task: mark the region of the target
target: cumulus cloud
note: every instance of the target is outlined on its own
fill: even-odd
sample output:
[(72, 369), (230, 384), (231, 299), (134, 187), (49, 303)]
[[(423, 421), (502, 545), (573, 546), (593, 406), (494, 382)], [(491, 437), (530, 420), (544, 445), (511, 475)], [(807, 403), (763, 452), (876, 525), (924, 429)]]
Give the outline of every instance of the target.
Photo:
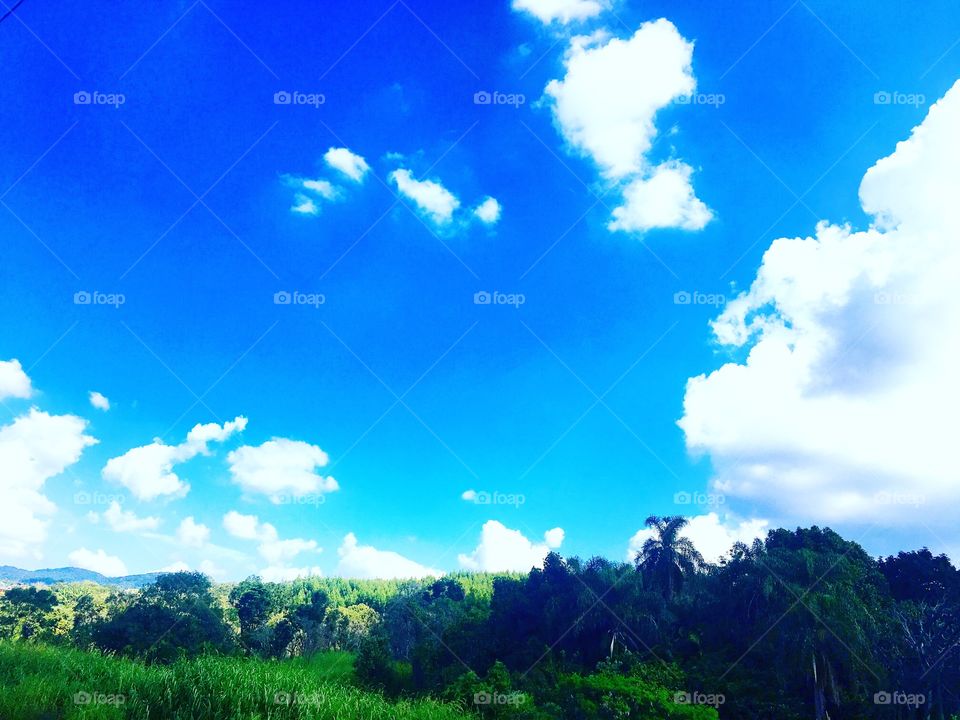
[(109, 577), (115, 577), (127, 575), (127, 568), (120, 558), (109, 555), (102, 549), (91, 551), (84, 547), (82, 547), (68, 554), (68, 560), (73, 566), (93, 571)]
[(110, 408), (110, 402), (108, 398), (99, 392), (95, 391), (91, 391), (89, 394), (89, 401), (92, 407), (104, 411), (108, 411)]
[(323, 576), (322, 570), (318, 566), (302, 567), (292, 567), (272, 566), (264, 568), (260, 571), (260, 576), (264, 582), (286, 582), (302, 578)]
[(127, 488), (140, 500), (150, 500), (160, 496), (183, 496), (189, 491), (189, 485), (181, 480), (172, 468), (197, 456), (210, 454), (209, 442), (223, 442), (236, 432), (240, 432), (246, 427), (247, 418), (240, 416), (234, 420), (220, 425), (213, 423), (196, 425), (188, 434), (184, 442), (178, 445), (167, 445), (158, 438), (152, 444), (133, 448), (122, 455), (109, 460), (100, 473), (105, 480), (120, 484)]
[(461, 554), (457, 557), (461, 567), (468, 570), (488, 572), (516, 571), (525, 573), (534, 567), (540, 567), (549, 550), (559, 548), (564, 538), (564, 531), (560, 528), (555, 528), (546, 532), (544, 542), (536, 543), (526, 538), (520, 531), (508, 528), (498, 521), (490, 520), (483, 525), (479, 544), (471, 554)]
[(619, 230), (644, 232), (657, 228), (679, 228), (687, 230), (701, 230), (712, 218), (712, 213), (706, 205), (695, 196), (690, 180), (692, 168), (682, 162), (668, 161), (657, 166), (644, 176), (633, 179), (623, 188), (623, 204), (613, 210), (613, 218), (608, 225), (609, 230)]
[(543, 23), (548, 24), (555, 21), (564, 24), (576, 21), (581, 21), (596, 16), (604, 9), (605, 5), (597, 0), (513, 0), (512, 6), (514, 10), (527, 13), (535, 17)]
[(420, 211), (436, 224), (441, 225), (447, 224), (452, 220), (454, 212), (460, 205), (460, 200), (442, 185), (439, 181), (429, 180), (416, 180), (409, 170), (401, 168), (394, 171), (389, 175), (389, 179), (396, 185), (400, 194), (413, 201)]
[(117, 532), (139, 532), (158, 529), (161, 520), (156, 517), (138, 517), (133, 511), (124, 511), (117, 500), (113, 500), (102, 516), (110, 528)]
[(32, 394), (32, 388), (30, 379), (24, 371), (20, 362), (16, 358), (8, 361), (0, 361), (0, 401), (13, 397), (22, 399), (29, 398)]
[(323, 552), (315, 541), (298, 538), (280, 539), (275, 527), (269, 523), (261, 522), (256, 515), (245, 515), (232, 510), (223, 517), (223, 525), (229, 534), (236, 538), (259, 541), (258, 551), (261, 557), (271, 565), (260, 572), (266, 580), (268, 576), (283, 579), (293, 579), (297, 577), (320, 574), (317, 568), (302, 568), (288, 567), (288, 563), (303, 552)]
[(500, 204), (495, 198), (488, 196), (473, 210), (473, 215), (486, 225), (492, 225), (497, 223), (501, 216), (502, 208)]
[(243, 446), (229, 453), (227, 458), (233, 482), (249, 492), (261, 493), (268, 496), (273, 503), (281, 503), (287, 494), (299, 496), (332, 492), (340, 488), (334, 478), (316, 473), (317, 469), (326, 466), (329, 460), (328, 455), (320, 448), (305, 442), (281, 438), (275, 438), (258, 446)]
[(699, 230), (711, 219), (712, 213), (696, 196), (691, 183), (692, 167), (676, 159), (656, 165), (648, 157), (658, 133), (655, 122), (657, 112), (679, 98), (689, 97), (697, 86), (691, 67), (693, 44), (682, 37), (675, 26), (665, 19), (644, 23), (629, 39), (609, 38), (605, 32), (572, 39), (565, 60), (565, 77), (548, 82), (544, 92), (551, 102), (556, 126), (571, 148), (597, 164), (605, 181), (621, 189), (624, 204), (615, 210), (608, 229), (641, 232), (654, 228), (673, 227), (691, 230)]
[(0, 555), (11, 558), (36, 555), (37, 546), (45, 540), (49, 521), (44, 518), (56, 512), (56, 507), (42, 492), (45, 482), (58, 475), (77, 462), (85, 448), (96, 443), (96, 439), (86, 434), (87, 420), (73, 415), (52, 415), (33, 408), (8, 424), (0, 427), (0, 544)]
[[(736, 541), (750, 545), (755, 538), (764, 538), (769, 527), (769, 522), (764, 519), (741, 520), (728, 516), (721, 518), (715, 511), (690, 518), (687, 526), (680, 532), (680, 536), (688, 538), (707, 561), (715, 563), (726, 556)], [(625, 559), (632, 563), (647, 539), (653, 536), (653, 530), (648, 528), (639, 529), (630, 539)]]
[(291, 206), (291, 212), (298, 214), (309, 215), (317, 215), (319, 212), (319, 208), (313, 199), (302, 193), (297, 193), (294, 197), (294, 205)]
[(336, 572), (337, 576), (360, 579), (419, 578), (431, 576), (438, 577), (444, 573), (440, 570), (424, 566), (393, 551), (378, 550), (372, 546), (360, 545), (356, 537), (352, 532), (345, 536), (338, 551), (339, 559)]
[(197, 523), (191, 515), (182, 520), (176, 531), (176, 539), (183, 545), (197, 548), (202, 547), (209, 541), (210, 535), (210, 528), (201, 523)]
[(324, 155), (324, 160), (328, 166), (335, 169), (354, 182), (362, 182), (366, 174), (370, 169), (368, 164), (362, 156), (354, 153), (347, 148), (335, 148), (331, 147)]
[(951, 522), (960, 495), (955, 454), (955, 408), (960, 397), (956, 359), (960, 354), (960, 295), (955, 288), (960, 272), (960, 216), (955, 207), (960, 191), (960, 141), (955, 130), (960, 121), (960, 85), (959, 81), (890, 156), (883, 158), (867, 171), (860, 186), (861, 205), (874, 221), (867, 231), (821, 221), (812, 237), (776, 239), (767, 250), (750, 289), (731, 302), (711, 325), (716, 339), (725, 348), (747, 351), (745, 359), (688, 380), (680, 424), (692, 452), (709, 453), (716, 471), (715, 486), (727, 495), (769, 508), (792, 520), (849, 521), (916, 522), (912, 506), (923, 506), (924, 521)]

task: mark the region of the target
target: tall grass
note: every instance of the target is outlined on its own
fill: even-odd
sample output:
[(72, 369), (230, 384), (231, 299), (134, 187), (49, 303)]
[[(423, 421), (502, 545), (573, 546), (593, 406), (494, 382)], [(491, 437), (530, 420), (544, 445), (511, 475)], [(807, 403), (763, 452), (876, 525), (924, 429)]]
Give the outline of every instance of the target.
[(135, 661), (71, 649), (0, 641), (0, 717), (4, 720), (72, 720), (76, 718), (113, 720), (461, 720), (467, 717), (458, 707), (429, 700), (389, 702), (381, 696), (347, 685), (352, 671), (352, 658), (346, 653), (333, 653), (310, 660), (266, 661), (238, 658), (204, 657), (167, 666), (148, 666)]

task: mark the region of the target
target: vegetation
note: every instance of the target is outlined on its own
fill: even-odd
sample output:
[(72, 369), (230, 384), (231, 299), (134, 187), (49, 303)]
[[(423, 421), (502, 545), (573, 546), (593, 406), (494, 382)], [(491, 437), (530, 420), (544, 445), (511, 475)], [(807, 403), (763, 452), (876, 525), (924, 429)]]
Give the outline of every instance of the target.
[[(924, 549), (877, 560), (829, 529), (774, 530), (751, 546), (736, 544), (726, 562), (707, 564), (681, 536), (682, 517), (650, 517), (651, 535), (632, 564), (548, 555), (541, 566), (524, 575), (457, 574), (426, 581), (361, 581), (313, 579), (275, 585), (253, 577), (233, 585), (213, 585), (199, 573), (165, 574), (140, 591), (117, 591), (86, 583), (10, 589), (0, 601), (0, 683), (15, 692), (0, 693), (0, 715), (3, 719), (76, 716), (142, 718), (482, 717), (545, 720), (549, 718), (797, 720), (811, 718), (953, 718), (960, 712), (960, 575), (947, 558)], [(123, 705), (74, 706), (73, 692), (124, 694)], [(283, 693), (321, 699), (286, 705)]]

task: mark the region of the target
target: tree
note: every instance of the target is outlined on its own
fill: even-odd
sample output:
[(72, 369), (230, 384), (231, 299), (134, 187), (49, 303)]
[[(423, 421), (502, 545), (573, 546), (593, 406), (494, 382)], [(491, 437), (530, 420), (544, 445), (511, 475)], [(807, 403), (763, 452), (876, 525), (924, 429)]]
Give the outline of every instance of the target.
[(53, 624), (52, 612), (58, 603), (56, 595), (49, 590), (30, 587), (15, 587), (5, 592), (0, 610), (0, 626), (5, 637), (24, 639), (38, 639), (49, 632)]
[(94, 643), (103, 650), (140, 657), (150, 661), (169, 663), (182, 656), (193, 657), (205, 652), (227, 652), (234, 647), (233, 633), (224, 621), (223, 612), (213, 596), (209, 579), (200, 572), (180, 572), (160, 575), (154, 583), (146, 587), (130, 605), (96, 628), (93, 634)]
[(251, 652), (263, 655), (270, 647), (270, 631), (268, 624), (274, 603), (270, 590), (262, 582), (259, 577), (253, 576), (239, 584), (230, 592), (229, 601), (236, 610), (240, 627), (240, 642)]
[(652, 515), (646, 519), (645, 524), (654, 531), (654, 535), (645, 541), (635, 560), (637, 567), (659, 587), (664, 597), (669, 601), (682, 587), (685, 575), (697, 570), (705, 564), (703, 558), (689, 539), (680, 536), (680, 532), (689, 522), (684, 516), (658, 516)]

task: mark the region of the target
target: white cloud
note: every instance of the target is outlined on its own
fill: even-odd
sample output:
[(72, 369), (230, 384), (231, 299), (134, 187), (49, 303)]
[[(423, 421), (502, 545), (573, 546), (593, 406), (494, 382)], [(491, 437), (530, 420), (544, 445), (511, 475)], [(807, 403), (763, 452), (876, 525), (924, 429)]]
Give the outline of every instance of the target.
[[(764, 538), (769, 527), (769, 521), (762, 519), (740, 520), (727, 516), (721, 519), (717, 513), (711, 512), (704, 515), (691, 517), (686, 527), (680, 532), (680, 536), (689, 539), (708, 562), (716, 563), (725, 556), (736, 542), (742, 542), (748, 545), (756, 538)], [(630, 538), (625, 560), (632, 562), (647, 539), (653, 536), (653, 530), (649, 528), (642, 528)]]
[(472, 502), (476, 500), (478, 495), (476, 491), (472, 489), (468, 489), (461, 494), (461, 499), (466, 500), (464, 501)]
[(191, 515), (182, 520), (176, 531), (176, 539), (183, 545), (190, 547), (202, 547), (209, 541), (210, 535), (210, 529), (205, 525), (201, 523), (197, 523)]
[(271, 566), (262, 569), (259, 574), (262, 580), (266, 582), (286, 582), (302, 578), (323, 576), (322, 570), (318, 566), (302, 567)]
[(222, 442), (246, 427), (247, 418), (241, 416), (220, 426), (214, 423), (196, 425), (188, 434), (184, 442), (174, 446), (167, 445), (157, 438), (152, 444), (134, 448), (120, 456), (110, 459), (100, 473), (104, 479), (127, 487), (140, 500), (150, 500), (163, 495), (184, 496), (190, 488), (173, 471), (173, 466), (187, 461), (199, 455), (207, 455), (210, 451), (208, 446), (209, 442)]
[(565, 537), (565, 533), (563, 529), (558, 527), (547, 531), (544, 535), (546, 546), (552, 549), (559, 548)]
[(421, 211), (431, 220), (440, 225), (448, 224), (452, 219), (454, 211), (460, 206), (460, 200), (437, 181), (431, 180), (415, 180), (409, 170), (401, 168), (394, 171), (389, 175), (389, 179), (395, 183), (400, 193), (414, 202)]
[(199, 564), (199, 571), (216, 580), (221, 580), (226, 576), (227, 572), (225, 569), (219, 566), (211, 560), (205, 559)]
[(56, 507), (42, 492), (45, 482), (77, 462), (85, 448), (96, 443), (97, 439), (85, 434), (88, 421), (73, 415), (50, 415), (32, 407), (28, 412), (19, 416), (11, 423), (0, 427), (0, 548), (0, 555), (9, 558), (36, 555), (37, 546), (45, 540), (49, 522), (42, 517), (55, 513)]
[(347, 148), (336, 148), (330, 147), (324, 156), (325, 162), (331, 167), (337, 170), (353, 181), (361, 183), (365, 175), (370, 169), (368, 164), (365, 159), (361, 156), (352, 152)]
[(719, 491), (795, 520), (884, 522), (888, 524), (917, 522), (914, 506), (921, 506), (924, 522), (952, 522), (960, 495), (956, 457), (956, 409), (960, 396), (956, 359), (960, 354), (960, 242), (960, 217), (955, 200), (960, 194), (960, 81), (895, 151), (868, 170), (860, 186), (861, 205), (875, 220), (870, 229), (856, 233), (849, 227), (820, 222), (813, 237), (775, 240), (767, 251), (750, 289), (731, 302), (711, 326), (718, 342), (728, 348), (749, 350), (745, 360), (688, 380), (681, 424), (691, 451), (710, 453)]
[(535, 567), (540, 567), (549, 550), (558, 548), (564, 539), (564, 532), (560, 527), (547, 531), (544, 543), (535, 543), (528, 539), (519, 531), (508, 528), (498, 521), (490, 520), (483, 525), (479, 544), (471, 554), (459, 554), (458, 559), (461, 566), (468, 570), (488, 572), (514, 571), (526, 572)]
[(223, 526), (231, 536), (242, 539), (267, 541), (277, 539), (277, 532), (274, 526), (268, 523), (261, 523), (256, 515), (246, 515), (230, 510), (223, 518)]
[(158, 572), (172, 573), (181, 572), (186, 572), (190, 571), (190, 566), (186, 563), (182, 561), (176, 561), (160, 569)]
[(642, 24), (630, 39), (610, 38), (604, 33), (572, 39), (565, 61), (566, 76), (548, 82), (544, 92), (551, 100), (556, 125), (572, 149), (594, 160), (606, 181), (619, 186), (624, 195), (624, 204), (615, 210), (608, 229), (641, 232), (652, 228), (675, 227), (691, 230), (699, 230), (711, 219), (712, 213), (696, 196), (690, 181), (692, 168), (678, 160), (670, 160), (655, 166), (648, 157), (657, 136), (655, 121), (657, 112), (678, 98), (691, 96), (697, 85), (691, 69), (693, 44), (682, 37), (675, 26), (665, 18)]
[(701, 230), (712, 218), (712, 211), (696, 197), (690, 182), (692, 167), (678, 161), (668, 161), (653, 168), (648, 175), (631, 180), (623, 189), (623, 204), (613, 210), (613, 218), (608, 225), (609, 230), (637, 231), (642, 232), (657, 228), (679, 228), (687, 230)]
[(10, 397), (26, 399), (32, 395), (32, 388), (30, 379), (23, 370), (20, 362), (16, 358), (8, 361), (0, 361), (0, 401)]
[(319, 494), (336, 491), (339, 487), (335, 478), (318, 474), (316, 470), (327, 465), (329, 458), (321, 448), (304, 442), (282, 438), (275, 438), (256, 447), (243, 446), (231, 452), (227, 457), (233, 482), (247, 491), (266, 494), (275, 504), (281, 502), (285, 494), (298, 495)]
[(302, 181), (302, 187), (319, 195), (326, 200), (337, 200), (341, 195), (340, 191), (327, 180), (319, 179), (306, 179)]
[(596, 16), (605, 8), (605, 4), (595, 0), (513, 0), (512, 6), (514, 10), (529, 13), (546, 25), (556, 20), (564, 24), (576, 21), (581, 21)]
[(93, 571), (109, 577), (115, 577), (127, 575), (127, 569), (124, 563), (118, 557), (109, 555), (101, 548), (94, 552), (82, 547), (68, 554), (68, 559), (73, 566)]
[(133, 511), (124, 511), (115, 499), (103, 514), (103, 518), (112, 530), (119, 532), (139, 532), (157, 529), (160, 523), (160, 519), (156, 517), (149, 517), (139, 518)]
[(294, 197), (294, 204), (290, 209), (293, 213), (308, 215), (317, 215), (319, 212), (319, 208), (311, 198), (302, 193), (296, 193)]
[(421, 578), (429, 576), (440, 577), (444, 572), (421, 565), (395, 552), (379, 550), (371, 546), (359, 545), (356, 537), (352, 532), (345, 536), (338, 552), (340, 558), (336, 572), (337, 576), (360, 579)]
[(308, 572), (309, 568), (290, 568), (285, 565), (302, 552), (323, 552), (315, 541), (298, 538), (280, 539), (274, 526), (268, 523), (261, 523), (257, 516), (241, 514), (235, 511), (231, 511), (224, 515), (223, 524), (228, 533), (235, 537), (242, 539), (259, 541), (258, 552), (272, 566), (272, 570), (281, 573), (304, 570)]
[(110, 402), (108, 398), (99, 392), (95, 391), (91, 391), (89, 394), (89, 401), (92, 407), (104, 411), (108, 411), (110, 408)]
[(473, 210), (473, 214), (484, 224), (491, 225), (497, 223), (501, 216), (502, 208), (500, 204), (495, 198), (488, 196)]

